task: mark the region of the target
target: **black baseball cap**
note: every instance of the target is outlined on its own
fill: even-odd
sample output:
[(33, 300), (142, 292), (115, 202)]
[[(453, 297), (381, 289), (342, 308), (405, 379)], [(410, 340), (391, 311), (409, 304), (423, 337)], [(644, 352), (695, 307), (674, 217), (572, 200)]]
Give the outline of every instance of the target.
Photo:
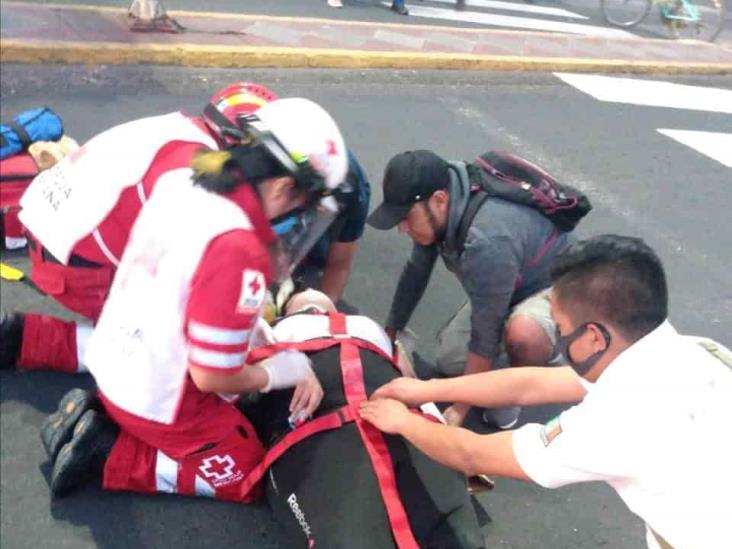
[(435, 191), (446, 189), (449, 181), (449, 172), (448, 163), (439, 156), (428, 150), (405, 151), (393, 157), (386, 166), (383, 181), (383, 203), (371, 213), (367, 220), (368, 224), (377, 230), (389, 230), (403, 220), (414, 203), (429, 198)]

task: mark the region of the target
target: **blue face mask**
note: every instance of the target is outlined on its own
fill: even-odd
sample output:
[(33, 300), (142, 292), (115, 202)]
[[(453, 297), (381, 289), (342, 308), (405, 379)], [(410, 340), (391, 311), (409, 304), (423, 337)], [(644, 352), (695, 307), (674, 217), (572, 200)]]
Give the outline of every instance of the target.
[[(600, 359), (607, 351), (611, 342), (611, 336), (608, 330), (601, 324), (597, 322), (588, 322), (583, 324), (571, 333), (567, 335), (561, 335), (559, 331), (559, 327), (556, 328), (557, 340), (555, 347), (555, 354), (560, 352), (567, 362), (580, 376), (584, 376)], [(572, 343), (584, 334), (590, 324), (596, 326), (601, 333), (605, 341), (605, 348), (593, 354), (583, 361), (575, 361), (571, 356), (569, 349)]]

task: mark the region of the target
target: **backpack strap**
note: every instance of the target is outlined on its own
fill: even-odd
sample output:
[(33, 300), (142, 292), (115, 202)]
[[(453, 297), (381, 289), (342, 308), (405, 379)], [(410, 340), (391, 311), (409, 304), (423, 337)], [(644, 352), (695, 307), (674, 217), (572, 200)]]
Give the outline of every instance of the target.
[[(19, 140), (22, 149), (25, 150), (33, 143), (33, 141), (30, 136), (22, 125), (14, 121), (10, 121), (4, 124), (15, 132)], [(4, 142), (2, 146), (6, 146), (7, 141), (4, 137), (3, 140)]]
[(490, 195), (484, 190), (471, 190), (471, 195), (465, 210), (462, 216), (456, 234), (455, 243), (455, 247), (459, 255), (463, 253), (468, 232), (471, 225), (480, 208)]

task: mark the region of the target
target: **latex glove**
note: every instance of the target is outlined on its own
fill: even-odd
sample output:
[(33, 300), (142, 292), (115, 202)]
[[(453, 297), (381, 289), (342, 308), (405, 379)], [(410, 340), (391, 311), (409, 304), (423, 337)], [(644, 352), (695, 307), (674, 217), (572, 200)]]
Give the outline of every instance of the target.
[(268, 381), (266, 385), (260, 392), (266, 393), (272, 390), (276, 390), (294, 387), (314, 373), (313, 373), (310, 359), (303, 353), (293, 350), (287, 350), (276, 354), (271, 357), (260, 362), (258, 366), (264, 369), (268, 376)]

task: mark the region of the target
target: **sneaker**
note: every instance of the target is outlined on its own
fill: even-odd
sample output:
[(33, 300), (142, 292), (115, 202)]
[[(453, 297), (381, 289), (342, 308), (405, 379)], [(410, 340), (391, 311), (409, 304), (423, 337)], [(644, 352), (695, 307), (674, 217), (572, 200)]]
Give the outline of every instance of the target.
[(401, 15), (405, 16), (409, 14), (409, 12), (404, 3), (393, 3), (390, 9)]
[(53, 497), (63, 496), (76, 487), (94, 480), (101, 481), (105, 461), (116, 441), (119, 429), (96, 410), (87, 410), (79, 420), (73, 430), (73, 435), (70, 441), (62, 447), (55, 461), (51, 477), (51, 492)]
[(482, 416), (483, 421), (487, 424), (502, 430), (507, 430), (512, 428), (517, 424), (521, 411), (521, 406), (512, 406), (503, 408), (489, 409), (484, 409)]
[(337, 8), (341, 8), (343, 7), (342, 0), (327, 0), (327, 4), (331, 7)]
[(0, 369), (8, 369), (15, 368), (20, 355), (22, 341), (24, 321), (24, 315), (20, 313), (2, 313), (0, 320)]
[(71, 440), (75, 426), (85, 412), (92, 409), (100, 410), (98, 399), (94, 393), (77, 388), (70, 391), (59, 402), (58, 410), (44, 420), (41, 430), (41, 439), (47, 454), (51, 461), (55, 460), (61, 448)]

